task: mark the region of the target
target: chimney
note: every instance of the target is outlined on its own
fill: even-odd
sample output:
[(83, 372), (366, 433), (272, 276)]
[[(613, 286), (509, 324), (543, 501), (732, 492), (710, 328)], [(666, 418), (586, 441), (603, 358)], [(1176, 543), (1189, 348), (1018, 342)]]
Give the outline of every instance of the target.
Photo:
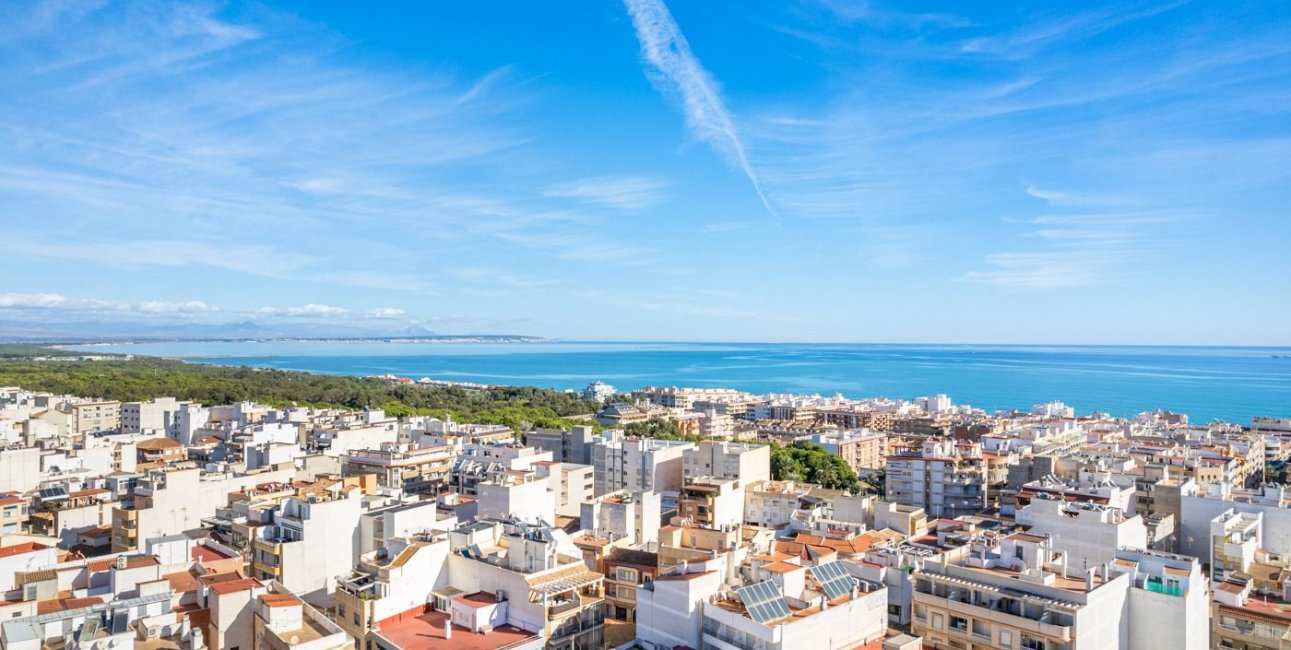
[(451, 616), (444, 620), (444, 637), (446, 641), (452, 638), (452, 625)]
[(1094, 571), (1091, 569), (1086, 572), (1086, 591), (1093, 591), (1093, 585)]

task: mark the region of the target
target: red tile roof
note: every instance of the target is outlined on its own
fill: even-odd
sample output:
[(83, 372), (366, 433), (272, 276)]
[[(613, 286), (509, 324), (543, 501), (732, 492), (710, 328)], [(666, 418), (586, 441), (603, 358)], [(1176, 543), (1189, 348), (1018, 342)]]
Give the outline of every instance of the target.
[(472, 608), (479, 608), (491, 605), (497, 604), (498, 601), (493, 593), (483, 591), (479, 591), (474, 593), (455, 597), (453, 601)]
[(0, 549), (0, 558), (9, 557), (46, 549), (50, 547), (43, 544), (32, 542), (25, 542), (1, 548)]
[(259, 588), (263, 586), (259, 581), (253, 578), (244, 578), (242, 579), (215, 583), (210, 586), (211, 590), (220, 595), (227, 595), (235, 592)]

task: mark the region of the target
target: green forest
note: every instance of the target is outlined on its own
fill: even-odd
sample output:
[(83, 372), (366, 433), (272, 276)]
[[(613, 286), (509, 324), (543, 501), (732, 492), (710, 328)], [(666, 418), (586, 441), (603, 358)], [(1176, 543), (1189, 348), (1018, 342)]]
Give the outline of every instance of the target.
[[(582, 423), (600, 427), (590, 417), (600, 406), (575, 394), (534, 387), (499, 387), (486, 389), (398, 384), (382, 379), (318, 374), (283, 370), (217, 366), (146, 357), (86, 361), (33, 358), (66, 355), (63, 351), (27, 345), (0, 345), (0, 386), (20, 386), (27, 389), (127, 401), (137, 401), (166, 396), (208, 404), (224, 404), (246, 400), (277, 406), (304, 405), (353, 409), (378, 408), (393, 416), (425, 415), (450, 416), (459, 421), (505, 425), (518, 432), (538, 428), (565, 428)], [(842, 459), (811, 443), (799, 442), (789, 446), (770, 445), (772, 478), (817, 483), (827, 488), (853, 491), (868, 488)], [(625, 425), (627, 435), (698, 441), (698, 436), (683, 434), (674, 422), (658, 419)]]
[(500, 387), (483, 390), (456, 387), (395, 384), (383, 379), (327, 375), (281, 370), (216, 366), (156, 358), (87, 361), (34, 360), (33, 356), (52, 356), (59, 351), (23, 345), (0, 345), (0, 385), (125, 401), (138, 401), (166, 395), (213, 405), (249, 400), (276, 406), (305, 405), (359, 409), (367, 407), (385, 409), (390, 415), (450, 415), (460, 421), (503, 424), (519, 431), (537, 427), (563, 427), (594, 421), (575, 418), (595, 413), (599, 404), (562, 391), (529, 387)]

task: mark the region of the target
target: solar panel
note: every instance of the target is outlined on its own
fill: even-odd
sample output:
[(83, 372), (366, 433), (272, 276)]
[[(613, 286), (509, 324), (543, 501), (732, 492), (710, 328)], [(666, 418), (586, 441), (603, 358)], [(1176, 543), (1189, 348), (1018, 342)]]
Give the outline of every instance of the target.
[(67, 496), (68, 492), (66, 486), (60, 485), (40, 489), (38, 492), (42, 499), (46, 499)]
[(764, 624), (774, 620), (788, 616), (790, 612), (788, 605), (777, 587), (771, 581), (764, 581), (735, 589), (736, 594), (747, 609), (751, 618), (756, 622)]
[(812, 567), (809, 571), (829, 599), (832, 600), (851, 592), (856, 583), (854, 578), (848, 573), (844, 565), (838, 561), (832, 561)]

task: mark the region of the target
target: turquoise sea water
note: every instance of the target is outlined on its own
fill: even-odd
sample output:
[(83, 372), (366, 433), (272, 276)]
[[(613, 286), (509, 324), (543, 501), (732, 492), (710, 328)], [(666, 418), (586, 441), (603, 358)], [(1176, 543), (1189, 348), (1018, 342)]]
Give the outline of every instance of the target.
[(556, 343), (481, 344), (463, 343), (183, 342), (96, 346), (84, 350), (182, 357), (198, 362), (355, 375), (384, 374), (461, 381), (580, 389), (590, 380), (602, 380), (625, 390), (651, 385), (736, 388), (754, 392), (841, 393), (850, 397), (883, 396), (905, 399), (942, 392), (956, 401), (987, 409), (1028, 408), (1031, 404), (1057, 399), (1074, 406), (1079, 413), (1101, 411), (1124, 417), (1156, 407), (1186, 413), (1196, 422), (1218, 418), (1247, 424), (1256, 415), (1291, 416), (1291, 348), (1209, 347), (814, 344)]

